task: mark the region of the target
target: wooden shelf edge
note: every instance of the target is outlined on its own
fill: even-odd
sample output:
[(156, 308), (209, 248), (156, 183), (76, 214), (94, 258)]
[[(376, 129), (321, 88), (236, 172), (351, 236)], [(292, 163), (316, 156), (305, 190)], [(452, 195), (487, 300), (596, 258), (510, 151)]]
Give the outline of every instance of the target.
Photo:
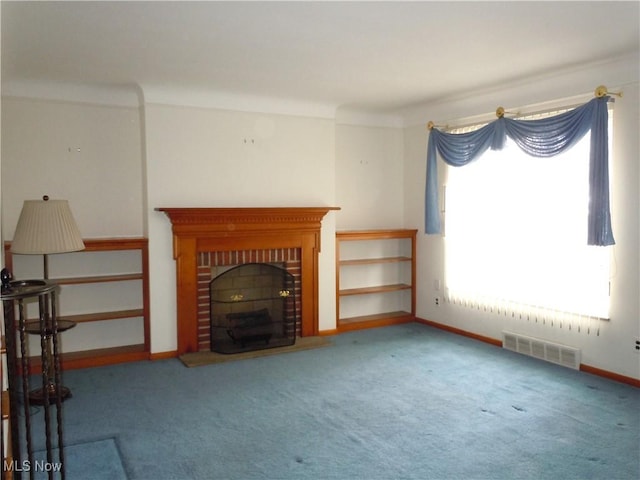
[(148, 245), (148, 238), (144, 237), (109, 237), (107, 238), (93, 238), (83, 239), (85, 246), (85, 251), (121, 250), (133, 250), (146, 248)]
[(397, 312), (389, 312), (363, 316), (354, 317), (339, 319), (337, 327), (338, 333), (362, 329), (374, 328), (412, 322), (415, 321), (416, 316), (408, 312), (399, 311)]
[[(81, 251), (124, 250), (133, 250), (145, 248), (148, 246), (148, 237), (116, 237), (94, 238), (84, 238), (85, 249)], [(5, 251), (10, 251), (11, 241), (7, 240), (4, 243), (4, 247)]]
[[(61, 362), (62, 370), (69, 370), (87, 368), (117, 364), (150, 359), (150, 352), (146, 350), (144, 344), (131, 345), (64, 353), (61, 354)], [(37, 357), (30, 357), (30, 374), (41, 374), (41, 359), (38, 355)]]
[(414, 238), (417, 233), (418, 229), (376, 229), (374, 230), (354, 230), (336, 231), (336, 238), (341, 241), (353, 241), (362, 240), (383, 239)]
[(144, 309), (140, 308), (141, 309), (134, 309), (115, 311), (69, 315), (61, 315), (58, 320), (67, 320), (79, 323), (119, 319), (143, 317), (144, 315)]
[(356, 265), (366, 265), (384, 263), (390, 263), (409, 262), (412, 260), (410, 257), (402, 256), (395, 257), (366, 258), (359, 259), (341, 260), (339, 262), (339, 266)]
[(344, 289), (339, 291), (338, 294), (341, 298), (343, 296), (358, 295), (391, 292), (405, 290), (409, 290), (412, 288), (411, 285), (403, 284), (394, 284), (392, 285), (386, 285), (367, 287)]
[(118, 282), (123, 281), (142, 280), (144, 275), (140, 272), (139, 273), (106, 275), (79, 277), (55, 278), (50, 280), (50, 281), (59, 285), (73, 285), (95, 283)]

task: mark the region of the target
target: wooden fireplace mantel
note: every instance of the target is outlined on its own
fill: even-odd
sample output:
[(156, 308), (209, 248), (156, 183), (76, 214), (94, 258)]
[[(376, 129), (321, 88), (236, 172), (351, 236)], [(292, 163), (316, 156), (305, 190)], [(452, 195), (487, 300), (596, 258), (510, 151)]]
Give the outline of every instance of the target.
[(177, 310), (178, 354), (198, 351), (197, 286), (197, 255), (201, 252), (286, 248), (301, 248), (301, 336), (312, 336), (318, 334), (318, 254), (320, 250), (320, 239), (321, 221), (328, 212), (340, 207), (259, 207), (255, 208), (155, 208), (167, 215), (172, 222), (173, 244), (173, 255), (176, 262), (177, 290)]

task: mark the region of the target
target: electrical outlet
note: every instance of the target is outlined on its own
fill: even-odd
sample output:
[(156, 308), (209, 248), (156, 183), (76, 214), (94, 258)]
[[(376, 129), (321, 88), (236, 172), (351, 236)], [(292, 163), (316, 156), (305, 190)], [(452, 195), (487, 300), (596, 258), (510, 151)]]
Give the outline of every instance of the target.
[(438, 296), (437, 295), (434, 299), (436, 307), (437, 306), (441, 305), (440, 304), (440, 297)]
[(634, 349), (636, 353), (640, 353), (640, 337), (636, 337), (634, 341)]

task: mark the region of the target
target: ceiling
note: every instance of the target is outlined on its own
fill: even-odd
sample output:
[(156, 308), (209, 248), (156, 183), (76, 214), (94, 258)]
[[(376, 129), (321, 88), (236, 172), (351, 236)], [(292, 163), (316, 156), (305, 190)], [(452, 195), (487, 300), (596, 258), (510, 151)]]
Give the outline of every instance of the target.
[(2, 1), (2, 80), (5, 85), (17, 82), (55, 82), (119, 87), (134, 86), (218, 92), (306, 102), (385, 113), (413, 105), (519, 81), (530, 77), (639, 51), (640, 2), (550, 2), (218, 2), (20, 2)]

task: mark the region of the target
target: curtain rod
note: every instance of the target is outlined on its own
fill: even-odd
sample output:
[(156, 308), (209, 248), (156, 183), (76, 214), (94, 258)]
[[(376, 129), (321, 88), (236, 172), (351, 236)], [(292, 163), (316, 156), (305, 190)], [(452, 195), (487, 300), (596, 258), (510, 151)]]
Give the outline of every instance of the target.
[[(607, 87), (602, 84), (595, 89), (594, 94), (595, 98), (600, 98), (609, 95), (613, 95), (622, 98), (624, 92), (615, 92), (609, 91)], [(510, 114), (519, 115), (519, 112), (507, 112), (503, 107), (499, 106), (496, 110), (496, 118), (502, 118), (506, 114)], [(427, 130), (429, 131), (434, 128), (448, 129), (450, 125), (440, 125), (436, 124), (432, 121), (427, 122)]]

